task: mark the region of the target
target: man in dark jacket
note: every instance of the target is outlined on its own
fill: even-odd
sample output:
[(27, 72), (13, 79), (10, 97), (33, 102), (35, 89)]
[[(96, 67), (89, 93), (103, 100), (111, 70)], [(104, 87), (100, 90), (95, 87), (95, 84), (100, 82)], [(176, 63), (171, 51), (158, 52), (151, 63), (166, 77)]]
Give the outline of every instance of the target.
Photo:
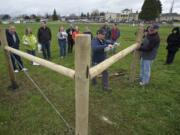
[(105, 22), (105, 23), (101, 29), (103, 29), (105, 32), (105, 40), (107, 41), (111, 41), (111, 33), (112, 35), (111, 30), (107, 22)]
[[(9, 29), (6, 29), (6, 34), (7, 42), (9, 46), (15, 49), (18, 49), (19, 51), (19, 46), (20, 42), (19, 38), (16, 32), (16, 30), (14, 26), (10, 26)], [(19, 56), (15, 54), (11, 53), (11, 58), (14, 70), (15, 73), (19, 72), (20, 69), (21, 71), (22, 70), (26, 71), (28, 69), (24, 68), (23, 63), (20, 56)], [(16, 64), (18, 65), (19, 69), (19, 70), (18, 71)]]
[(91, 36), (91, 41), (93, 39), (93, 35), (88, 26), (86, 26), (86, 31), (83, 32), (83, 33)]
[(68, 39), (67, 37), (68, 41), (68, 53), (72, 53), (74, 44), (74, 39), (73, 41), (72, 35), (75, 30), (73, 27), (72, 23), (70, 26), (71, 27), (66, 30), (66, 31), (68, 35)]
[(167, 58), (166, 60), (166, 64), (172, 64), (176, 53), (178, 50), (180, 46), (180, 31), (178, 27), (174, 27), (176, 28), (173, 28), (172, 33), (168, 36), (167, 40), (167, 44), (168, 44), (166, 49), (168, 50)]
[(42, 50), (44, 59), (48, 59), (48, 61), (51, 57), (50, 47), (51, 37), (52, 39), (51, 31), (46, 25), (46, 21), (42, 21), (41, 23), (41, 27), (39, 28), (37, 36), (39, 44), (40, 43), (42, 47)]
[[(93, 51), (92, 59), (93, 65), (95, 65), (99, 63), (100, 63), (106, 59), (106, 55), (105, 48), (109, 47), (110, 48), (114, 47), (110, 44), (106, 44), (105, 39), (104, 41), (105, 37), (105, 31), (101, 29), (99, 31), (98, 29), (97, 35), (92, 41), (92, 53)], [(109, 90), (108, 77), (108, 73), (106, 69), (104, 72), (103, 70), (102, 77), (103, 90)], [(93, 84), (96, 85), (97, 81), (96, 83), (96, 78), (93, 79)]]
[(145, 36), (141, 47), (139, 49), (141, 52), (141, 65), (140, 80), (141, 78), (140, 83), (140, 85), (145, 85), (149, 83), (151, 71), (151, 66), (152, 62), (156, 57), (157, 53), (160, 43), (160, 38), (158, 33), (159, 27), (159, 25), (155, 24), (153, 25), (148, 29), (148, 33), (147, 36)]

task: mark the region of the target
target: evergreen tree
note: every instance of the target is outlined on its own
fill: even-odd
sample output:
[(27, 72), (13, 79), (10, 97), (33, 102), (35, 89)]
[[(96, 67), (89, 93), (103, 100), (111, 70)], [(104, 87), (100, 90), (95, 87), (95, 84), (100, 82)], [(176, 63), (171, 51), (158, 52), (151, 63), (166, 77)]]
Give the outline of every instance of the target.
[(45, 14), (45, 19), (50, 19), (52, 17), (48, 14), (49, 13)]
[(161, 0), (145, 0), (140, 13), (139, 15), (139, 19), (141, 19), (147, 21), (152, 21), (156, 19), (158, 16), (159, 18), (159, 16), (162, 11), (162, 5), (160, 1)]
[(4, 16), (3, 14), (2, 20), (7, 20), (11, 18), (11, 16), (7, 14), (5, 14)]
[(86, 18), (86, 14), (85, 14), (82, 12), (80, 17), (83, 19), (84, 18)]
[(100, 16), (105, 16), (105, 13), (104, 12), (100, 12)]
[(87, 19), (90, 19), (90, 15), (88, 11), (87, 15)]
[(55, 8), (53, 12), (52, 19), (53, 21), (58, 20), (58, 18)]
[(159, 15), (162, 13), (162, 4), (160, 0), (156, 0), (157, 4), (157, 8)]

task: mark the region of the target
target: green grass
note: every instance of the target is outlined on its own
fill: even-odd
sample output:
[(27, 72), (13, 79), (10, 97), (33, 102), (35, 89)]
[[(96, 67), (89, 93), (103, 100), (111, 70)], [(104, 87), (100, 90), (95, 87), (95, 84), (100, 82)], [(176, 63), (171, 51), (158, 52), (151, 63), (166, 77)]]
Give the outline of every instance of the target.
[[(89, 135), (180, 135), (180, 79), (180, 55), (179, 51), (173, 64), (169, 66), (163, 65), (166, 57), (166, 38), (171, 29), (170, 27), (163, 27), (160, 29), (161, 43), (157, 58), (153, 63), (151, 83), (146, 87), (143, 88), (138, 85), (138, 81), (132, 84), (129, 83), (128, 78), (132, 55), (130, 55), (115, 64), (109, 69), (110, 73), (118, 72), (120, 71), (126, 74), (123, 76), (110, 77), (110, 85), (113, 89), (113, 93), (106, 93), (101, 90), (101, 80), (98, 78), (99, 87), (95, 89), (92, 85), (90, 89), (89, 120)], [(18, 90), (14, 92), (8, 89), (10, 83), (7, 71), (5, 58), (4, 57), (2, 48), (0, 48), (0, 119), (0, 135), (66, 135), (67, 128), (62, 121), (45, 101), (35, 88), (22, 72), (16, 74), (17, 81), (20, 86)], [(74, 82), (68, 78), (42, 67), (37, 67), (31, 66), (29, 61), (24, 60), (25, 66), (29, 69), (29, 73), (32, 77), (39, 85), (43, 90), (43, 91), (55, 105), (72, 127), (75, 127), (75, 101)], [(51, 29), (53, 34), (52, 47), (52, 61), (70, 68), (74, 68), (74, 54), (70, 54), (64, 59), (59, 59), (58, 48), (56, 34), (60, 24), (52, 23), (48, 25)], [(122, 35), (120, 40), (122, 46), (117, 49), (120, 50), (127, 47), (135, 42), (135, 36), (134, 34), (137, 28), (126, 25), (119, 25)], [(22, 37), (25, 27), (30, 26), (36, 34), (39, 24), (22, 24), (20, 25), (16, 25), (19, 37)], [(95, 35), (95, 31), (101, 26), (97, 24), (88, 24), (89, 27)], [(107, 123), (102, 120), (102, 116), (108, 117), (107, 118), (114, 123), (112, 124)], [(80, 30), (84, 32), (85, 24), (79, 24)], [(21, 50), (24, 50), (23, 46), (21, 44)], [(6, 24), (0, 27), (7, 27)], [(65, 28), (69, 25), (64, 24)], [(39, 53), (38, 57), (42, 57)]]

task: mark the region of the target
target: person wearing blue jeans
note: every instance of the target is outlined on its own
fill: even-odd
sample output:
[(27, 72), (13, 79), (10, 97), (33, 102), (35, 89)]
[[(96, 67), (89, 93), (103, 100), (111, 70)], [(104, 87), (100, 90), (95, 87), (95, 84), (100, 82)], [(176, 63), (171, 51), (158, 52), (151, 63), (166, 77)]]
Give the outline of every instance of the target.
[(148, 27), (148, 28), (145, 32), (145, 34), (143, 42), (140, 48), (139, 47), (139, 51), (141, 51), (141, 62), (140, 79), (140, 85), (143, 86), (148, 84), (150, 80), (151, 72), (151, 66), (152, 62), (156, 57), (157, 53), (160, 43), (160, 38), (158, 33), (159, 27), (159, 25), (155, 24), (151, 25), (153, 26)]
[(50, 42), (43, 42), (45, 43), (41, 43), (42, 47), (42, 50), (44, 59), (50, 59), (51, 58), (50, 47)]
[(59, 29), (59, 33), (58, 31), (57, 35), (59, 46), (60, 52), (59, 50), (60, 54), (60, 57), (63, 58), (66, 56), (66, 50), (67, 36), (68, 36), (66, 32), (65, 31), (63, 26), (62, 25)]
[(60, 57), (62, 58), (66, 56), (66, 39), (58, 39), (60, 52)]
[[(95, 65), (100, 63), (106, 59), (106, 55), (105, 48), (108, 47), (112, 48), (113, 46), (110, 44), (106, 44), (105, 39), (105, 31), (103, 29), (99, 29), (101, 30), (98, 30), (97, 35), (92, 41), (92, 54), (93, 52), (92, 59), (92, 64)], [(107, 91), (107, 90), (109, 91), (110, 90), (108, 80), (108, 72), (106, 69), (104, 72), (103, 70), (102, 77), (102, 84), (103, 90)], [(96, 76), (92, 81), (93, 85), (96, 85), (97, 84), (96, 80)]]
[(151, 67), (152, 61), (150, 60), (144, 60), (142, 57), (141, 59), (141, 66), (140, 79), (143, 84), (148, 84), (150, 79), (151, 71)]

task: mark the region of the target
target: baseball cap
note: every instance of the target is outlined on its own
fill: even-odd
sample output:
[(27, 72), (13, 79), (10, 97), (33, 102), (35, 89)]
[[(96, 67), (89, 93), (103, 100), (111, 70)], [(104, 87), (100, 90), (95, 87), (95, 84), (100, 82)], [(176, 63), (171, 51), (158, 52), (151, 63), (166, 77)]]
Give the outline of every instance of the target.
[(105, 30), (101, 29), (100, 28), (97, 32), (97, 34), (100, 34), (105, 35), (106, 34)]
[(161, 27), (157, 24), (153, 24), (152, 26), (151, 24), (151, 29), (159, 29)]
[(42, 20), (39, 22), (44, 23), (46, 24), (47, 23), (46, 20)]

